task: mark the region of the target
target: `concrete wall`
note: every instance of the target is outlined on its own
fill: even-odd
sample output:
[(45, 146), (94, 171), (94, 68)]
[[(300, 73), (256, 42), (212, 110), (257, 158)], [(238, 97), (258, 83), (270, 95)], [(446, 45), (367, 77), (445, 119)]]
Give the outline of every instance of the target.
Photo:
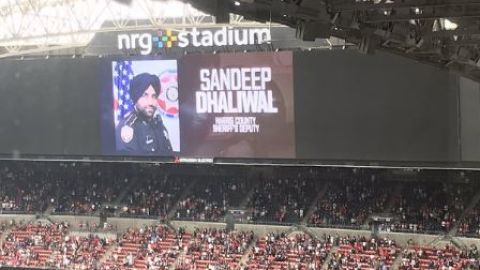
[[(271, 232), (279, 233), (287, 231), (291, 228), (287, 226), (264, 225), (242, 224), (235, 224), (235, 230), (244, 231), (253, 231), (257, 235), (262, 236), (267, 234)], [(226, 227), (226, 223), (203, 222), (179, 221), (172, 221), (171, 224), (173, 227), (177, 228), (181, 227), (186, 229), (188, 232), (192, 232), (196, 228), (202, 229), (206, 228), (210, 228), (223, 229)]]
[[(380, 232), (378, 237), (387, 237), (395, 241), (402, 246), (413, 245), (432, 246), (443, 246), (452, 244), (450, 240), (438, 235), (433, 235), (409, 233), (385, 232)], [(243, 224), (236, 224), (234, 229), (244, 231), (253, 231), (257, 236), (261, 237), (271, 232), (278, 233), (289, 231), (292, 234), (298, 233), (299, 230), (286, 226), (265, 225)], [(367, 237), (371, 237), (371, 231), (365, 230), (338, 229), (334, 228), (312, 228), (310, 227), (305, 229), (310, 233), (319, 237), (325, 235), (332, 235), (342, 237), (350, 236)], [(179, 221), (172, 221), (171, 224), (174, 228), (183, 227), (188, 231), (192, 231), (196, 228), (215, 228), (222, 229), (226, 227), (226, 223), (199, 222)], [(475, 245), (480, 248), (480, 239), (459, 237), (455, 237), (454, 240), (459, 244), (467, 246)]]
[(51, 215), (52, 216), (49, 216), (50, 220), (54, 222), (64, 222), (68, 223), (71, 227), (73, 229), (79, 229), (79, 224), (83, 223), (87, 223), (91, 224), (95, 223), (97, 224), (99, 223), (99, 219), (98, 217), (90, 216), (83, 216), (63, 215), (59, 216), (55, 215)]
[(223, 229), (227, 226), (226, 225), (225, 223), (205, 222), (200, 222), (180, 221), (173, 221), (169, 223), (175, 228), (184, 228), (187, 232), (191, 232), (197, 228), (200, 229), (210, 228)]
[[(416, 245), (429, 246), (433, 245), (438, 246), (443, 246), (451, 243), (450, 240), (438, 235), (432, 235), (408, 233), (384, 232), (380, 232), (379, 237), (387, 237), (396, 241), (399, 245), (406, 246), (411, 244)], [(139, 227), (159, 224), (159, 220), (145, 219), (119, 218), (108, 218), (108, 223), (113, 225), (115, 230), (111, 232), (101, 232), (113, 238), (122, 233), (127, 229), (133, 227)], [(293, 233), (297, 233), (300, 229), (287, 226), (246, 224), (236, 224), (234, 229), (242, 231), (253, 231), (257, 236), (262, 237), (271, 232), (276, 233), (286, 232)], [(309, 233), (320, 237), (326, 234), (342, 237), (349, 236), (358, 236), (371, 237), (371, 231), (330, 228), (318, 228), (306, 227), (305, 230)], [(196, 228), (202, 229), (207, 228), (225, 229), (226, 223), (185, 221), (171, 221), (170, 224), (175, 228), (184, 228), (191, 233)], [(87, 216), (50, 216), (50, 220), (54, 222), (60, 222), (62, 221), (70, 223), (74, 231), (78, 228), (78, 224), (87, 222), (98, 224), (100, 218)], [(27, 222), (35, 219), (35, 215), (0, 215), (0, 222), (14, 220), (18, 223), (21, 222)], [(475, 245), (480, 248), (480, 239), (460, 237), (455, 237), (454, 241), (461, 245), (468, 246)]]
[[(121, 233), (127, 229), (133, 227), (139, 227), (147, 225), (147, 226), (157, 224), (158, 220), (147, 219), (143, 219), (123, 218), (112, 217), (107, 219), (108, 223), (113, 226), (113, 231)], [(63, 216), (54, 216), (50, 216), (50, 219), (55, 222), (63, 222), (61, 221), (68, 222), (73, 230), (80, 229), (79, 224), (84, 223), (94, 224), (99, 224), (100, 220), (99, 217), (93, 216), (71, 216), (67, 215)]]
[(146, 219), (139, 219), (119, 218), (108, 218), (108, 223), (113, 225), (117, 228), (119, 232), (122, 232), (132, 227), (138, 228), (143, 226), (147, 226), (154, 225), (158, 224), (160, 222), (158, 220)]
[(13, 214), (1, 214), (0, 217), (0, 223), (6, 222), (9, 223), (12, 221), (15, 221), (15, 223), (26, 223), (32, 220), (35, 220), (35, 215), (14, 214)]
[[(112, 240), (116, 240), (118, 235), (116, 234), (118, 233), (100, 232), (95, 233), (95, 234), (102, 238), (108, 238)], [(83, 232), (75, 231), (71, 231), (70, 234), (71, 236), (75, 236), (86, 237), (90, 235), (92, 233), (88, 232)]]

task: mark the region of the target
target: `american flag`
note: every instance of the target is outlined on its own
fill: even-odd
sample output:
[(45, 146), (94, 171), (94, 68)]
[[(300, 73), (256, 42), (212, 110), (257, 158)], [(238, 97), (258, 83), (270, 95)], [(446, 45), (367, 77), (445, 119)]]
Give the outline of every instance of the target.
[(130, 97), (129, 91), (130, 85), (130, 81), (133, 79), (134, 75), (132, 67), (132, 61), (120, 61), (118, 62), (113, 62), (113, 78), (114, 110), (114, 114), (115, 126), (131, 111), (133, 110), (133, 103)]

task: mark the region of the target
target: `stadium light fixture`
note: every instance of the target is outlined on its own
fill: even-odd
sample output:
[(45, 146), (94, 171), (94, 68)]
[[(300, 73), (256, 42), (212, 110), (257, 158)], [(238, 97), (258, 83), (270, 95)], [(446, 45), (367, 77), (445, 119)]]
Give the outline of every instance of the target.
[(447, 30), (454, 30), (458, 28), (458, 24), (457, 24), (446, 18), (444, 19), (443, 20), (444, 28)]

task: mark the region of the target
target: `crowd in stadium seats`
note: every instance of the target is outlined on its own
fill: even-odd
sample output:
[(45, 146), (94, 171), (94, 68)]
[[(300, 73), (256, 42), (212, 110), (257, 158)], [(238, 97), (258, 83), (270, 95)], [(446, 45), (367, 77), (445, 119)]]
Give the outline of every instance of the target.
[(278, 179), (262, 179), (258, 184), (254, 191), (252, 198), (249, 205), (253, 209), (252, 218), (253, 221), (271, 221), (285, 223), (299, 222), (304, 218), (309, 206), (316, 196), (322, 185), (313, 181), (309, 181), (305, 179), (283, 178)]
[(358, 236), (339, 236), (325, 235), (318, 237), (296, 231), (289, 233), (268, 233), (264, 235), (257, 235), (252, 232), (240, 231), (227, 232), (223, 229), (195, 229), (189, 232), (182, 228), (174, 229), (164, 225), (133, 227), (120, 234), (116, 240), (100, 234), (79, 234), (70, 229), (67, 223), (35, 223), (6, 226), (0, 234), (4, 239), (0, 247), (0, 266), (61, 269), (130, 270), (134, 269), (163, 270), (169, 269), (184, 270), (215, 270), (238, 269), (248, 270), (287, 269), (313, 270), (325, 267), (332, 270), (343, 269), (391, 269), (394, 264), (400, 269), (476, 269), (480, 267), (479, 253), (476, 246), (460, 249), (451, 244), (444, 247), (424, 246), (398, 246), (394, 240), (386, 238), (369, 238)]
[(192, 240), (189, 245), (186, 252), (177, 268), (178, 269), (191, 269), (191, 265), (194, 265), (194, 269), (209, 269), (213, 268), (218, 269), (236, 269), (239, 265), (241, 259), (254, 238), (253, 232), (232, 232), (230, 233), (224, 230), (212, 229), (206, 229), (200, 230), (198, 229), (194, 231)]
[[(378, 216), (389, 217), (390, 222), (384, 222), (380, 224), (382, 229), (388, 231), (413, 232), (447, 232), (452, 229), (478, 190), (478, 184), (430, 182), (417, 182), (413, 183), (399, 182), (392, 182), (387, 185), (373, 176), (369, 179), (357, 180), (353, 174), (350, 179), (339, 182), (331, 182), (326, 194), (318, 200), (315, 206), (315, 210), (309, 218), (309, 224), (324, 226), (346, 226), (356, 228), (369, 226), (371, 216)], [(460, 228), (460, 232), (464, 231), (466, 225), (471, 233), (478, 232), (478, 224), (475, 214), (477, 210), (473, 209), (466, 218), (466, 222)]]
[(400, 269), (404, 270), (409, 269), (479, 269), (480, 265), (478, 250), (475, 246), (472, 247), (467, 250), (460, 250), (448, 245), (444, 248), (426, 247), (417, 247), (405, 248), (403, 251), (403, 257)]
[(0, 193), (1, 211), (6, 212), (17, 212), (36, 213), (45, 211), (48, 207), (52, 207), (52, 212), (57, 213), (90, 214), (98, 210), (103, 203), (113, 202), (128, 181), (128, 166), (113, 169), (111, 165), (106, 164), (98, 165), (87, 163), (33, 163), (12, 162), (0, 167)]
[[(119, 194), (120, 189), (123, 185), (128, 184), (128, 179), (121, 181), (101, 173), (96, 174), (85, 173), (77, 179), (83, 179), (81, 184), (76, 184), (72, 185), (67, 183), (61, 183), (65, 180), (59, 180), (59, 185), (65, 185), (61, 188), (63, 192), (59, 194), (50, 202), (53, 207), (56, 214), (68, 213), (75, 214), (92, 214), (99, 210), (102, 206), (102, 204), (114, 202)], [(105, 181), (100, 181), (100, 179), (110, 179)]]
[(317, 202), (315, 211), (309, 219), (309, 224), (323, 225), (338, 225), (359, 226), (364, 225), (371, 214), (378, 213), (382, 213), (388, 205), (388, 201), (391, 197), (393, 189), (391, 186), (380, 184), (372, 175), (372, 178), (364, 181), (361, 180), (355, 181), (355, 179), (347, 180), (343, 180), (342, 183), (332, 183), (326, 194)]
[(329, 263), (329, 269), (390, 269), (394, 262), (399, 251), (394, 241), (387, 239), (378, 239), (374, 238), (368, 239), (364, 237), (343, 237), (339, 239), (339, 248), (332, 254), (332, 259)]
[(0, 198), (2, 211), (23, 211), (32, 212), (43, 211), (47, 208), (50, 192), (56, 184), (54, 181), (47, 181), (46, 179), (50, 171), (48, 169), (44, 170), (41, 170), (41, 164), (32, 164), (24, 167), (20, 164), (12, 163), (7, 166), (3, 166), (0, 170)]
[(251, 187), (252, 182), (247, 179), (242, 179), (235, 178), (231, 179), (198, 179), (198, 181), (192, 188), (186, 197), (179, 201), (176, 210), (175, 219), (184, 220), (211, 221), (221, 221), (229, 207), (236, 207), (240, 205)]
[[(174, 220), (222, 221), (230, 209), (239, 209), (247, 213), (242, 222), (268, 223), (306, 223), (311, 226), (370, 228), (372, 216), (381, 215), (389, 217), (389, 222), (379, 223), (381, 229), (387, 231), (444, 233), (456, 228), (458, 235), (479, 237), (479, 207), (470, 204), (478, 191), (477, 175), (461, 176), (462, 179), (473, 178), (468, 181), (445, 181), (441, 179), (424, 179), (420, 176), (409, 182), (384, 171), (330, 168), (326, 169), (306, 169), (302, 171), (290, 171), (286, 169), (277, 172), (222, 175), (193, 173), (186, 175), (171, 173), (153, 166), (138, 164), (117, 164), (32, 162), (10, 162), (0, 165), (0, 189), (1, 211), (13, 213), (20, 212), (32, 213), (51, 212), (56, 214), (97, 215), (106, 211), (111, 215), (127, 217), (144, 217)], [(408, 173), (404, 178), (410, 180)]]
[(480, 235), (480, 210), (478, 206), (474, 208), (469, 210), (465, 215), (458, 225), (457, 231), (457, 235), (473, 237), (479, 237)]
[(102, 266), (102, 269), (108, 270), (113, 269), (166, 269), (173, 264), (176, 259), (188, 244), (191, 238), (190, 234), (184, 232), (183, 230), (175, 231), (165, 226), (160, 225), (158, 226), (147, 226), (140, 228), (132, 228), (125, 232), (118, 241), (118, 245)]
[(167, 218), (168, 213), (174, 206), (182, 192), (185, 190), (189, 182), (184, 178), (170, 178), (152, 173), (141, 182), (141, 184), (135, 184), (128, 192), (122, 202), (123, 206), (120, 209), (122, 216), (157, 216), (163, 219)]
[(288, 235), (284, 233), (278, 234), (271, 233), (258, 240), (250, 256), (248, 263), (248, 268), (253, 270), (258, 269), (306, 269), (311, 270), (316, 269), (320, 269), (328, 255), (332, 246), (333, 240), (332, 236), (325, 236), (321, 238), (313, 238), (305, 234)]
[(29, 267), (36, 268), (47, 267), (61, 269), (77, 268), (78, 269), (93, 269), (98, 267), (100, 262), (99, 260), (105, 253), (110, 243), (109, 239), (100, 237), (92, 234), (82, 236), (68, 233), (68, 225), (64, 223), (52, 224), (41, 224), (29, 223), (27, 224), (13, 226), (0, 247), (0, 265), (5, 265), (19, 267)]
[[(0, 162), (0, 214), (28, 213), (30, 218), (41, 218), (44, 222), (17, 223), (13, 221), (0, 223), (0, 266), (64, 269), (131, 270), (135, 269), (156, 270), (222, 270), (226, 269), (259, 270), (273, 269), (277, 270), (348, 269), (392, 269), (412, 270), (435, 269), (462, 270), (480, 268), (479, 253), (475, 245), (467, 248), (458, 244), (443, 247), (410, 245), (402, 246), (387, 238), (328, 235), (317, 237), (309, 231), (316, 227), (328, 227), (372, 230), (377, 228), (383, 232), (429, 233), (480, 238), (480, 184), (477, 172), (421, 172), (413, 170), (385, 170), (338, 168), (264, 168), (257, 171), (246, 169), (234, 171), (230, 168), (218, 171), (212, 167), (191, 166), (188, 170), (162, 167), (154, 164), (132, 164), (73, 162), (25, 162)], [(213, 228), (191, 230), (173, 229), (171, 221), (203, 221), (228, 223), (232, 219), (242, 223), (260, 223), (270, 225), (294, 225), (294, 232), (255, 234), (249, 231), (229, 231)], [(90, 215), (105, 217), (148, 218), (150, 223), (161, 224), (120, 229), (108, 222), (98, 220)], [(77, 222), (73, 227), (64, 222), (55, 223), (46, 220), (63, 220), (61, 216), (50, 215), (68, 215)]]
[(390, 228), (395, 231), (417, 231), (421, 232), (430, 231), (437, 231), (447, 232), (453, 228), (453, 224), (458, 220), (476, 191), (477, 185), (454, 184), (440, 183), (417, 183), (414, 185), (405, 185), (401, 199), (395, 205), (392, 209), (392, 213), (399, 218), (399, 221)]

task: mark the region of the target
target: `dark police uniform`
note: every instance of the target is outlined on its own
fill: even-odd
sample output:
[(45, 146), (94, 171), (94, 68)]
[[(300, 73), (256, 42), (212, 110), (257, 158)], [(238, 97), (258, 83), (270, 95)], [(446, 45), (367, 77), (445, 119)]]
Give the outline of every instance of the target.
[(138, 155), (150, 155), (169, 156), (173, 155), (172, 147), (169, 139), (168, 132), (163, 124), (161, 117), (157, 116), (153, 118), (146, 118), (143, 114), (133, 111), (122, 120), (120, 122), (116, 129), (116, 137), (117, 149), (120, 153)]

